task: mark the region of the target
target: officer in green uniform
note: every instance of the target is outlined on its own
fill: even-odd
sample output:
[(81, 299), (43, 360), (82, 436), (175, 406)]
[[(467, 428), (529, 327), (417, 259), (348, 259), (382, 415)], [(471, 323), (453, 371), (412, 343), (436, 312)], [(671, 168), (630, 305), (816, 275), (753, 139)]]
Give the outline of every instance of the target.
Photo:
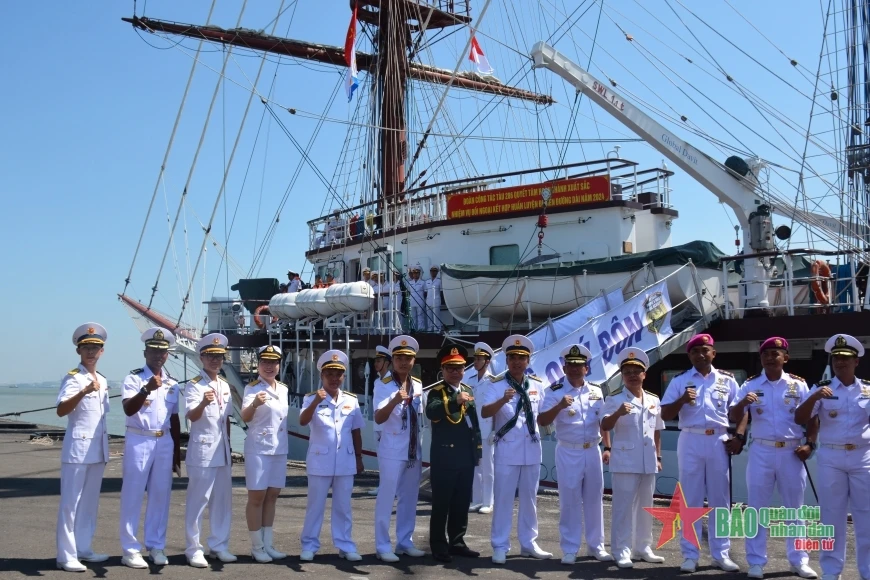
[(430, 477), (432, 489), (432, 515), (430, 519), (430, 545), (434, 558), (441, 562), (451, 562), (452, 555), (478, 557), (480, 553), (467, 548), (464, 539), (467, 529), (469, 507), (471, 502), (474, 471), (482, 456), (481, 437), (472, 388), (461, 382), (468, 352), (463, 346), (450, 344), (443, 347), (438, 355), (444, 379), (429, 390), (427, 398), (426, 415), (432, 423), (432, 430), (430, 454)]

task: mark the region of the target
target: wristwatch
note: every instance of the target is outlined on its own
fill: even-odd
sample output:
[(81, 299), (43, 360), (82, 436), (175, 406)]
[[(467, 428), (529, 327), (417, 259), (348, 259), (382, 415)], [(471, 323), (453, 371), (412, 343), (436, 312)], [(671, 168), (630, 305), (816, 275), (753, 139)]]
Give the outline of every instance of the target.
[(812, 441), (807, 441), (805, 444), (811, 448), (811, 450), (815, 451), (816, 449), (816, 443)]
[(141, 394), (145, 396), (147, 398), (149, 394), (149, 391), (144, 387), (143, 387), (139, 390), (139, 394)]
[(657, 456), (657, 460), (658, 462), (662, 462), (662, 458), (661, 456)]
[(611, 447), (607, 446), (605, 446), (602, 451), (611, 451)]
[(735, 433), (735, 437), (743, 443), (745, 443), (747, 438), (745, 434), (737, 433)]

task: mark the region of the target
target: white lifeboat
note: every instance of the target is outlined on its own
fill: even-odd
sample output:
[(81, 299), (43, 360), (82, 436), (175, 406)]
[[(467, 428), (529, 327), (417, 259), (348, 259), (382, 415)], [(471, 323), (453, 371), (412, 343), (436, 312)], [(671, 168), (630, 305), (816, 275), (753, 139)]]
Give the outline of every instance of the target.
[(327, 317), (342, 313), (364, 312), (371, 308), (375, 296), (371, 285), (365, 282), (335, 284), (327, 288), (308, 289), (293, 293), (284, 293), (273, 296), (269, 304), (270, 313), (282, 320), (290, 320), (299, 319), (307, 316), (318, 317)]

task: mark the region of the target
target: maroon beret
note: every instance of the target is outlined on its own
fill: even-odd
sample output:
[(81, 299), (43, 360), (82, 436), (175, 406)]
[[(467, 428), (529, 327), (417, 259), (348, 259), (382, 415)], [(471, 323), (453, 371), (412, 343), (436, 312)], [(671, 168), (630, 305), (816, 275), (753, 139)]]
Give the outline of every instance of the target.
[(699, 334), (692, 337), (689, 341), (686, 346), (686, 351), (688, 352), (696, 346), (714, 346), (714, 340), (712, 336), (708, 334)]

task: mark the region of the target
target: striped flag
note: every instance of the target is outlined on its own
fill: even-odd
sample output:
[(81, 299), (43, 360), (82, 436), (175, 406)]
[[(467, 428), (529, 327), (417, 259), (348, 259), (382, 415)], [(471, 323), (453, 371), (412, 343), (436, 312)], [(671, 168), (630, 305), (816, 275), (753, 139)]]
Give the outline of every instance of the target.
[(471, 49), (469, 59), (476, 64), (477, 69), (480, 74), (486, 75), (490, 75), (494, 73), (494, 71), (476, 39), (476, 37), (472, 36), (471, 43)]
[(358, 72), (356, 62), (356, 52), (355, 48), (357, 21), (357, 7), (355, 2), (346, 38), (345, 47), (345, 58), (348, 69), (348, 74), (346, 82), (346, 90), (349, 103), (352, 99), (353, 95), (358, 86)]

